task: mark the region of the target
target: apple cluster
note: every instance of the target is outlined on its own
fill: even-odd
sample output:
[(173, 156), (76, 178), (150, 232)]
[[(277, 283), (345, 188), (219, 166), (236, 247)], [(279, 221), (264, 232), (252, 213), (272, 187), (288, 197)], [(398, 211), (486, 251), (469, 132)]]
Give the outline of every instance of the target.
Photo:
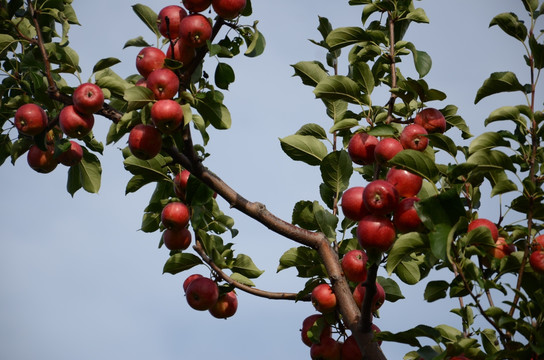
[(69, 167), (78, 164), (83, 157), (83, 149), (77, 142), (70, 140), (69, 145), (61, 150), (55, 146), (63, 138), (63, 134), (72, 139), (82, 139), (90, 133), (94, 124), (94, 114), (103, 108), (104, 100), (104, 95), (100, 87), (91, 83), (83, 83), (76, 88), (72, 96), (72, 105), (65, 106), (58, 115), (58, 126), (51, 125), (44, 109), (38, 105), (31, 103), (24, 104), (17, 109), (14, 118), (14, 123), (20, 135), (32, 137), (36, 140), (44, 134), (44, 142), (34, 141), (27, 154), (27, 162), (32, 169), (41, 173), (48, 173), (54, 170), (59, 163)]
[(238, 305), (238, 301), (236, 293), (232, 290), (221, 292), (216, 282), (211, 279), (198, 274), (193, 274), (186, 278), (183, 285), (187, 302), (191, 308), (200, 311), (208, 311), (214, 317), (224, 319), (231, 317), (236, 313)]

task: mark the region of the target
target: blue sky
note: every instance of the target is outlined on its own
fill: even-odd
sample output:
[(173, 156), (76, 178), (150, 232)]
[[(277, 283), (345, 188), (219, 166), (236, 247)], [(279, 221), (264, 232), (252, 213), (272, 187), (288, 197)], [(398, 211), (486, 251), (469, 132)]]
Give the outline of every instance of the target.
[[(303, 318), (315, 312), (310, 304), (266, 300), (239, 293), (239, 312), (230, 320), (217, 320), (207, 313), (190, 310), (183, 296), (181, 284), (190, 272), (177, 275), (161, 275), (162, 267), (168, 256), (167, 249), (157, 249), (160, 233), (148, 234), (138, 231), (143, 210), (153, 189), (148, 186), (136, 194), (124, 195), (125, 185), (131, 175), (123, 170), (120, 148), (125, 145), (123, 139), (119, 144), (107, 147), (101, 160), (103, 168), (102, 187), (98, 195), (79, 192), (72, 198), (66, 191), (66, 169), (60, 165), (52, 174), (44, 175), (31, 171), (23, 157), (13, 166), (6, 162), (0, 169), (2, 206), (0, 210), (1, 237), (0, 250), (0, 358), (17, 360), (170, 359), (296, 359), (309, 358), (309, 349), (301, 343), (299, 331)], [(323, 60), (324, 53), (306, 39), (318, 39), (318, 15), (328, 17), (334, 27), (360, 25), (360, 7), (349, 7), (346, 1), (301, 0), (272, 2), (253, 0), (254, 15), (247, 23), (257, 19), (267, 41), (267, 49), (261, 57), (250, 59), (240, 56), (229, 62), (236, 71), (236, 81), (225, 95), (233, 120), (232, 129), (226, 132), (212, 131), (207, 165), (248, 199), (265, 203), (269, 210), (288, 221), (296, 201), (318, 199), (319, 169), (291, 161), (281, 150), (278, 139), (293, 133), (306, 123), (314, 122), (330, 128), (321, 102), (294, 75), (290, 65), (302, 60)], [(521, 1), (507, 0), (424, 0), (415, 4), (423, 7), (431, 21), (431, 25), (414, 25), (406, 37), (419, 49), (427, 51), (433, 59), (433, 67), (426, 80), (431, 86), (447, 93), (449, 97), (443, 103), (430, 104), (439, 108), (455, 103), (474, 133), (482, 132), (484, 120), (492, 110), (503, 105), (521, 103), (524, 99), (514, 96), (498, 96), (473, 104), (476, 91), (492, 71), (517, 70), (522, 83), (529, 79), (522, 60), (523, 48), (495, 27), (487, 28), (494, 15), (507, 11), (521, 12)], [(136, 72), (134, 63), (138, 48), (121, 49), (125, 41), (140, 35), (154, 43), (155, 38), (131, 10), (132, 1), (73, 1), (82, 27), (71, 27), (71, 45), (79, 54), (84, 80), (89, 77), (93, 66), (99, 59), (112, 56), (123, 60), (113, 69), (125, 77)], [(265, 273), (257, 282), (258, 287), (274, 291), (298, 291), (304, 281), (294, 277), (295, 271), (275, 272), (280, 255), (295, 244), (272, 233), (262, 226), (231, 210), (222, 202), (225, 211), (235, 218), (240, 234), (236, 239), (235, 251), (250, 255)], [(459, 325), (446, 303), (425, 304), (422, 295), (425, 281), (420, 286), (404, 290), (407, 300), (384, 304), (376, 324), (383, 329), (396, 332), (421, 323)], [(399, 359), (409, 348), (386, 344), (384, 350), (389, 359)], [(96, 117), (95, 136), (104, 140), (109, 124), (107, 119)], [(156, 11), (173, 3), (162, 1), (141, 1)], [(406, 76), (417, 77), (408, 62), (400, 66)], [(497, 217), (496, 207), (494, 202), (485, 208), (490, 217)], [(339, 72), (347, 73), (344, 59)], [(204, 266), (193, 271), (207, 274)], [(363, 183), (354, 177), (352, 185)], [(212, 66), (218, 60), (206, 59)]]

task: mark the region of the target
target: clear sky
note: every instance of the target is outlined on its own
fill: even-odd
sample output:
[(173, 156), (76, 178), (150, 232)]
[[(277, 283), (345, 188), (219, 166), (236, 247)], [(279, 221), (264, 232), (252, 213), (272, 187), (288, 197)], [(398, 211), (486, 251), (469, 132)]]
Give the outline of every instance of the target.
[[(7, 162), (0, 169), (2, 207), (0, 211), (0, 358), (13, 360), (180, 359), (268, 360), (309, 358), (309, 349), (301, 343), (299, 330), (303, 319), (315, 311), (310, 304), (261, 299), (239, 292), (239, 312), (230, 320), (217, 320), (207, 313), (190, 310), (183, 296), (181, 284), (189, 272), (176, 275), (162, 275), (162, 266), (169, 256), (166, 249), (157, 249), (160, 233), (148, 234), (138, 231), (143, 211), (153, 190), (150, 185), (136, 194), (124, 195), (125, 185), (131, 175), (123, 170), (120, 148), (124, 146), (125, 138), (119, 144), (107, 147), (101, 160), (103, 168), (102, 187), (98, 195), (79, 192), (73, 198), (65, 191), (67, 169), (60, 165), (52, 174), (44, 175), (31, 171), (23, 157), (13, 166)], [(295, 133), (304, 123), (315, 122), (327, 129), (331, 126), (320, 101), (315, 99), (311, 89), (294, 77), (290, 65), (302, 60), (324, 60), (324, 52), (307, 40), (319, 38), (318, 15), (328, 17), (334, 27), (360, 25), (360, 7), (351, 7), (343, 0), (254, 1), (252, 18), (245, 20), (249, 25), (257, 18), (268, 43), (265, 54), (252, 60), (241, 56), (229, 61), (236, 73), (236, 82), (224, 96), (233, 118), (232, 129), (225, 132), (213, 131), (208, 150), (212, 155), (205, 164), (249, 199), (265, 203), (270, 210), (288, 221), (296, 201), (319, 199), (318, 188), (320, 181), (318, 169), (289, 159), (280, 149), (278, 138)], [(431, 21), (430, 25), (414, 25), (405, 38), (432, 56), (434, 66), (426, 79), (430, 86), (446, 92), (449, 96), (443, 103), (430, 104), (439, 108), (454, 103), (475, 134), (482, 132), (484, 120), (492, 110), (503, 105), (523, 102), (519, 96), (497, 96), (473, 105), (476, 91), (492, 71), (515, 70), (523, 83), (529, 79), (522, 60), (523, 48), (496, 27), (487, 28), (492, 16), (505, 11), (522, 12), (521, 0), (423, 0), (415, 4), (423, 7)], [(137, 72), (134, 63), (138, 48), (121, 49), (126, 40), (142, 35), (151, 44), (156, 39), (130, 9), (134, 1), (76, 0), (74, 6), (83, 27), (72, 26), (70, 44), (79, 54), (84, 80), (89, 77), (93, 66), (99, 59), (112, 56), (123, 60), (113, 68), (123, 77)], [(298, 291), (304, 282), (291, 269), (276, 274), (279, 256), (295, 244), (272, 233), (262, 226), (233, 211), (221, 202), (225, 212), (235, 217), (240, 234), (236, 239), (235, 251), (250, 255), (265, 273), (256, 281), (259, 288), (274, 291)], [(376, 324), (384, 330), (400, 331), (422, 323), (460, 325), (456, 317), (448, 312), (453, 305), (424, 302), (422, 292), (427, 281), (404, 292), (408, 299), (384, 305)], [(384, 343), (384, 350), (389, 359), (400, 359), (409, 348)], [(95, 136), (105, 141), (109, 120), (96, 116)], [(163, 7), (176, 3), (142, 0), (157, 12)], [(401, 69), (406, 76), (417, 77), (407, 58)], [(491, 218), (497, 217), (497, 208), (492, 205), (485, 208)], [(346, 74), (345, 58), (339, 72)], [(206, 275), (204, 266), (193, 269)], [(353, 177), (352, 186), (364, 181)], [(214, 66), (216, 60), (207, 58), (206, 62)]]

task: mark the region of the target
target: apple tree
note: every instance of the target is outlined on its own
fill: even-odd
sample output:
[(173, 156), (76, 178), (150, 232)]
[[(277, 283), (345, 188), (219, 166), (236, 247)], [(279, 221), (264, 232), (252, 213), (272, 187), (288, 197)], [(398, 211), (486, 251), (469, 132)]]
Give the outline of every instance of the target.
[[(68, 168), (67, 191), (73, 195), (81, 189), (94, 194), (99, 191), (102, 171), (100, 160), (105, 145), (129, 143), (122, 149), (124, 169), (131, 174), (125, 193), (134, 193), (149, 185), (155, 189), (144, 210), (141, 231), (160, 235), (160, 244), (169, 250), (163, 272), (181, 275), (188, 306), (224, 319), (236, 315), (238, 293), (289, 301), (311, 301), (317, 313), (301, 315), (301, 346), (307, 346), (312, 359), (386, 359), (381, 348), (394, 341), (414, 347), (404, 359), (538, 359), (544, 357), (544, 233), (542, 123), (544, 116), (537, 85), (544, 62), (543, 32), (536, 26), (544, 7), (538, 0), (521, 0), (525, 14), (500, 13), (488, 24), (520, 42), (530, 80), (524, 84), (513, 71), (492, 72), (475, 93), (474, 103), (499, 93), (520, 92), (527, 100), (522, 104), (508, 103), (490, 113), (483, 125), (500, 122), (502, 130), (473, 134), (454, 104), (448, 104), (446, 93), (424, 79), (433, 66), (430, 55), (405, 36), (410, 26), (422, 26), (429, 21), (424, 9), (411, 0), (350, 0), (348, 4), (361, 13), (361, 25), (334, 28), (326, 17), (319, 17), (317, 26), (321, 39), (311, 41), (326, 52), (326, 58), (293, 63), (294, 74), (321, 101), (330, 125), (328, 130), (315, 123), (300, 124), (298, 132), (279, 138), (279, 150), (293, 160), (318, 169), (322, 180), (314, 200), (294, 200), (292, 218), (287, 221), (271, 213), (263, 204), (246, 199), (206, 166), (208, 141), (232, 126), (225, 90), (235, 81), (235, 67), (220, 59), (260, 56), (267, 45), (257, 23), (245, 23), (252, 11), (251, 0), (188, 0), (157, 10), (138, 3), (131, 8), (158, 40), (153, 46), (140, 36), (127, 40), (125, 47), (140, 47), (133, 75), (123, 79), (110, 67), (121, 62), (114, 56), (103, 58), (93, 66), (91, 79), (72, 87), (65, 77), (81, 74), (78, 55), (69, 45), (69, 29), (79, 21), (70, 0), (0, 0), (0, 61), (2, 68), (0, 91), (0, 163), (26, 161), (38, 173), (48, 173), (63, 165)], [(248, 255), (232, 249), (238, 233), (233, 219), (222, 211), (216, 198), (220, 196), (235, 209), (295, 243), (278, 260), (278, 271), (292, 271), (305, 280), (305, 286), (293, 292), (270, 292), (257, 287), (262, 271)], [(427, 302), (443, 301), (459, 319), (458, 326), (410, 324), (401, 333), (380, 329), (373, 323), (385, 301), (402, 305), (403, 291), (440, 271), (451, 276), (427, 281), (423, 296)], [(91, 131), (96, 120), (111, 123), (106, 139), (96, 139)], [(492, 218), (480, 216), (492, 196), (504, 199)], [(208, 267), (211, 277), (187, 274), (195, 265)], [(340, 59), (347, 59), (350, 68), (343, 74), (338, 65)], [(211, 64), (204, 62), (209, 56), (220, 60)]]

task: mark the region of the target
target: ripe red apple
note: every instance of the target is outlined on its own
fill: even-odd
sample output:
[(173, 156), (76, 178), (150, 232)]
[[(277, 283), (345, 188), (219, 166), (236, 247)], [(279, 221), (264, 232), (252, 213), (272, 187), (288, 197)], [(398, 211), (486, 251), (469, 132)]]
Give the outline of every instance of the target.
[(384, 215), (393, 212), (396, 208), (399, 202), (399, 194), (393, 184), (385, 180), (378, 179), (371, 182), (366, 186), (363, 192), (363, 202), (370, 213), (376, 215)]
[(179, 198), (184, 199), (187, 186), (188, 180), (190, 176), (190, 172), (188, 170), (184, 169), (175, 176), (173, 182), (174, 180), (174, 190), (176, 194)]
[(360, 246), (367, 251), (377, 251), (384, 252), (390, 249), (394, 242), (396, 234), (395, 228), (392, 222), (387, 217), (370, 214), (366, 216), (358, 223), (357, 232), (357, 236)]
[(535, 251), (544, 250), (544, 235), (539, 235), (535, 237), (532, 243), (533, 250)]
[(163, 242), (167, 249), (172, 250), (184, 250), (188, 248), (191, 242), (192, 236), (191, 238), (191, 233), (186, 227), (181, 229), (166, 229), (163, 233)]
[(463, 355), (459, 355), (457, 356), (455, 356), (448, 359), (450, 360), (472, 360), (468, 358)]
[[(308, 337), (308, 332), (318, 319), (324, 318), (322, 314), (314, 314), (307, 317), (303, 320), (301, 332), (301, 338), (303, 343), (310, 347), (314, 344)], [(320, 342), (324, 338), (330, 338), (332, 334), (331, 326), (327, 324), (323, 327), (319, 336)]]
[(495, 224), (489, 220), (484, 218), (480, 218), (474, 220), (469, 223), (468, 228), (468, 232), (469, 232), (478, 227), (483, 226), (487, 227), (491, 232), (492, 237), (495, 243), (498, 239), (498, 235), (499, 236), (498, 230)]
[(97, 112), (103, 107), (104, 101), (104, 96), (103, 92), (101, 88), (95, 84), (89, 83), (83, 83), (76, 88), (72, 96), (73, 104), (76, 111), (82, 114), (90, 115)]
[(155, 126), (162, 132), (166, 134), (170, 134), (175, 130), (182, 124), (183, 120), (183, 111), (181, 105), (177, 102), (173, 100), (169, 99), (164, 99), (156, 102), (152, 105), (150, 115), (151, 113), (151, 118)]
[(186, 279), (183, 284), (183, 289), (185, 293), (190, 283), (194, 280), (198, 278), (203, 277), (202, 275), (198, 274), (193, 274), (186, 278)]
[(60, 154), (57, 159), (60, 163), (66, 166), (73, 166), (77, 164), (82, 161), (83, 155), (83, 150), (81, 146), (77, 143), (73, 141), (70, 141), (71, 145), (69, 149)]
[(420, 125), (416, 124), (410, 124), (405, 127), (402, 131), (400, 137), (400, 142), (404, 149), (410, 149), (420, 151), (426, 150), (429, 140), (425, 135), (429, 134), (424, 127)]
[(515, 247), (513, 244), (509, 244), (507, 243), (505, 238), (499, 236), (496, 242), (495, 241), (495, 246), (490, 249), (489, 252), (493, 257), (497, 259), (501, 259), (515, 251)]
[(225, 319), (231, 317), (236, 313), (238, 305), (237, 297), (233, 290), (229, 292), (224, 294), (220, 296), (217, 301), (209, 310), (210, 314), (216, 318), (221, 318)]
[(143, 77), (141, 78), (137, 81), (136, 80), (135, 86), (138, 86), (147, 87), (147, 79)]
[(400, 197), (411, 197), (417, 195), (421, 189), (423, 182), (423, 178), (406, 170), (394, 168), (396, 167), (392, 167), (388, 172), (386, 176), (386, 181), (390, 182), (395, 188), (398, 192)]
[(209, 310), (217, 301), (219, 296), (219, 291), (216, 283), (212, 280), (206, 277), (201, 277), (195, 279), (191, 281), (187, 288), (186, 293), (186, 299), (188, 303), (193, 309), (201, 311)]
[[(195, 48), (184, 45), (183, 41), (179, 40), (172, 46), (168, 46), (166, 57), (176, 60), (180, 62), (185, 66), (191, 62), (196, 54)], [(171, 53), (173, 48), (173, 54)]]
[(128, 140), (128, 143), (131, 153), (136, 157), (143, 160), (148, 160), (153, 158), (160, 152), (162, 144), (162, 135), (158, 129), (151, 125), (137, 124), (130, 132)]
[(38, 134), (42, 132), (46, 129), (48, 122), (48, 118), (44, 110), (39, 106), (35, 104), (29, 103), (23, 105), (18, 108), (16, 112), (14, 117), (14, 121), (15, 125), (19, 132), (25, 135), (33, 136)]
[(181, 20), (179, 30), (180, 39), (184, 42), (185, 45), (195, 48), (203, 46), (207, 43), (205, 42), (210, 39), (212, 34), (212, 27), (208, 19), (204, 16), (200, 14), (191, 14)]
[(393, 218), (393, 223), (398, 232), (405, 233), (415, 231), (419, 232), (423, 230), (423, 224), (414, 206), (414, 203), (418, 202), (420, 199), (416, 197), (409, 197), (401, 200), (394, 213)]
[(139, 53), (136, 58), (136, 68), (139, 73), (146, 79), (153, 71), (163, 68), (166, 55), (163, 51), (157, 48), (153, 47), (144, 47)]
[(28, 151), (27, 156), (27, 161), (30, 167), (34, 170), (40, 173), (48, 173), (54, 170), (58, 164), (57, 160), (54, 157), (54, 150), (50, 149), (46, 151), (41, 150), (37, 145), (32, 145)]
[(365, 165), (373, 163), (375, 160), (374, 154), (375, 148), (379, 141), (375, 136), (370, 135), (366, 133), (355, 133), (350, 140), (348, 144), (348, 152), (353, 162), (360, 165)]
[(383, 138), (377, 144), (374, 151), (375, 159), (378, 163), (383, 164), (387, 163), (391, 159), (399, 152), (403, 150), (402, 144), (397, 140), (393, 138)]
[(200, 12), (204, 11), (209, 8), (212, 2), (212, 0), (183, 0), (182, 2), (186, 9), (191, 12)]
[(224, 19), (228, 19), (228, 20), (236, 18), (246, 6), (246, 0), (212, 0), (212, 6), (214, 10), (218, 15)]
[(163, 226), (167, 229), (180, 230), (184, 228), (189, 224), (190, 216), (190, 210), (184, 203), (180, 202), (169, 202), (163, 209), (161, 213), (161, 219)]
[(147, 79), (147, 87), (152, 90), (154, 95), (157, 100), (172, 99), (176, 95), (179, 90), (179, 79), (175, 73), (171, 70), (166, 68), (163, 68), (152, 71), (149, 75)]
[[(179, 37), (179, 24), (182, 18), (187, 17), (187, 12), (182, 7), (175, 5), (170, 5), (162, 8), (158, 14), (157, 21), (158, 28), (161, 35), (168, 39), (173, 40)], [(169, 17), (167, 22), (166, 17)]]
[(318, 360), (341, 360), (341, 350), (342, 344), (332, 338), (325, 338), (318, 344), (315, 343), (311, 345), (310, 352), (311, 359)]
[(83, 114), (76, 111), (73, 105), (69, 105), (64, 107), (61, 111), (59, 115), (59, 125), (62, 131), (68, 136), (73, 138), (80, 139), (84, 137), (91, 132), (94, 125), (94, 116), (91, 114)]
[(354, 221), (359, 221), (363, 217), (369, 213), (363, 201), (363, 197), (364, 187), (353, 187), (348, 189), (343, 193), (341, 203), (341, 207), (344, 215), (348, 218)]
[(413, 123), (420, 125), (426, 129), (429, 134), (434, 133), (444, 133), (446, 129), (446, 122), (445, 118), (442, 113), (438, 110), (433, 108), (427, 108), (420, 111), (416, 116)]
[(311, 300), (316, 310), (322, 313), (332, 312), (336, 307), (336, 297), (330, 285), (324, 283), (316, 286), (313, 290), (311, 294)]
[(354, 249), (347, 252), (343, 257), (341, 261), (341, 266), (345, 276), (349, 280), (355, 282), (362, 282), (366, 279), (367, 275), (367, 265), (368, 257), (364, 251), (358, 249)]
[(363, 359), (363, 357), (360, 349), (355, 339), (352, 335), (349, 335), (345, 340), (342, 346), (341, 355), (341, 359), (344, 360), (359, 360)]
[[(382, 306), (385, 301), (385, 291), (381, 285), (376, 281), (376, 292), (372, 300), (372, 311), (376, 311)], [(353, 297), (355, 301), (359, 308), (362, 308), (363, 303), (366, 290), (366, 286), (363, 286), (361, 282), (355, 288), (353, 292)]]
[(538, 273), (544, 273), (544, 251), (535, 251), (531, 253), (529, 260), (530, 265), (533, 270)]

